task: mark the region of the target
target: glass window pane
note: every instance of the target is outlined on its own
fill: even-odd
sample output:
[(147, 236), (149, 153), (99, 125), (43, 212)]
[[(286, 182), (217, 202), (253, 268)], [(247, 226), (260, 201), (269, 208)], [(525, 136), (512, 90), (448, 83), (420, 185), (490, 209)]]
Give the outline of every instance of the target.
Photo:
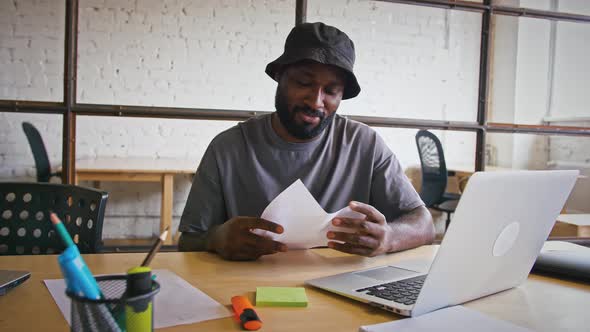
[(585, 177), (579, 178), (565, 206), (565, 211), (569, 213), (590, 213), (590, 171), (590, 137), (561, 136), (553, 135), (491, 133), (487, 135), (487, 143), (491, 151), (492, 158), (488, 161), (489, 165), (502, 169), (506, 168), (539, 170), (552, 169), (578, 169)]
[(65, 24), (65, 1), (50, 1), (18, 0), (16, 1), (0, 1), (0, 99), (46, 101), (54, 101), (58, 102), (63, 100), (64, 48)]
[(83, 103), (119, 104), (234, 109), (270, 110), (274, 108), (274, 92), (277, 84), (264, 73), (265, 65), (281, 54), (285, 39), (294, 24), (295, 2), (284, 0), (263, 1), (259, 0), (245, 2), (240, 0), (218, 1), (111, 1), (104, 5), (94, 5), (94, 1), (80, 0), (80, 48), (78, 72), (79, 76), (78, 99)]
[(590, 15), (590, 3), (586, 0), (516, 0), (493, 0), (494, 4), (503, 6), (527, 8), (540, 10), (551, 11), (584, 15)]
[(590, 96), (587, 92), (587, 87), (590, 83), (590, 47), (585, 41), (590, 40), (590, 25), (581, 23), (561, 22), (529, 18), (519, 18), (510, 16), (494, 15), (494, 42), (491, 77), (491, 98), (489, 122), (583, 126), (588, 127), (590, 120), (590, 113), (587, 108), (590, 103)]
[[(469, 175), (473, 173), (474, 165), (476, 134), (472, 132), (447, 131), (437, 130), (429, 130), (440, 140), (443, 150), (447, 167), (450, 172), (447, 184), (446, 192), (456, 193), (460, 193)], [(420, 192), (422, 180), (420, 161), (418, 150), (415, 139), (418, 129), (390, 128), (375, 127), (375, 129), (398, 158), (403, 169), (417, 191)], [(434, 220), (437, 237), (441, 237), (444, 232), (445, 226), (446, 215), (437, 210), (431, 209)]]
[[(78, 116), (76, 128), (77, 132), (76, 148), (77, 156), (76, 167), (79, 175), (85, 173), (87, 181), (80, 182), (86, 186), (95, 186), (100, 177), (95, 174), (90, 175), (82, 170), (92, 168), (112, 171), (118, 169), (118, 173), (132, 178), (140, 173), (156, 174), (166, 169), (175, 172), (173, 184), (172, 234), (176, 232), (179, 220), (185, 205), (192, 180), (192, 174), (198, 167), (200, 160), (211, 140), (219, 133), (235, 125), (236, 121), (218, 121), (167, 119), (151, 119), (116, 117)], [(134, 181), (105, 181), (98, 183), (101, 189), (109, 192), (109, 203), (106, 210), (103, 232), (103, 238), (108, 239), (137, 238), (148, 238), (159, 233), (162, 185), (156, 182)], [(139, 169), (146, 172), (132, 172)]]
[(590, 95), (588, 92), (588, 85), (590, 85), (590, 46), (590, 25), (570, 22), (556, 22), (555, 60), (552, 86), (553, 92), (551, 101), (550, 118), (554, 121), (565, 120), (565, 118), (573, 118), (572, 125), (584, 125), (580, 123), (576, 123), (576, 117), (585, 117), (586, 121), (585, 126), (590, 126), (590, 111), (588, 108), (590, 104)]
[[(475, 150), (476, 134), (472, 132), (455, 131), (445, 130), (428, 130), (438, 137), (443, 148), (446, 163), (449, 170), (459, 170), (474, 171)], [(375, 127), (374, 128), (385, 141), (389, 147), (395, 154), (404, 168), (416, 167), (420, 168), (420, 161), (415, 139), (418, 129)]]
[(476, 121), (481, 22), (481, 13), (397, 4), (378, 1), (367, 1), (313, 0), (308, 2), (307, 18), (309, 22), (321, 21), (337, 27), (349, 35), (355, 44), (356, 50), (355, 72), (362, 90), (358, 97), (342, 102), (339, 112), (343, 114), (424, 119), (468, 121)]
[[(37, 172), (31, 147), (26, 137), (22, 126), (23, 122), (27, 122), (33, 125), (39, 133), (42, 139), (49, 161), (51, 172), (57, 172), (61, 165), (62, 155), (62, 134), (63, 118), (61, 115), (45, 114), (10, 113), (0, 112), (0, 121), (3, 125), (0, 131), (0, 181), (37, 181)], [(50, 181), (59, 183), (62, 181), (57, 177), (53, 177)]]

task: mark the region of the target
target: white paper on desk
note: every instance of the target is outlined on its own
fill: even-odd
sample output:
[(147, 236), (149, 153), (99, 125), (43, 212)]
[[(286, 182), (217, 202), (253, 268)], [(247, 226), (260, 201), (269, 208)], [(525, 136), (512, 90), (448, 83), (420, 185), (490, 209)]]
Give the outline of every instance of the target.
[[(154, 270), (157, 280), (160, 285), (160, 292), (155, 296), (154, 311), (154, 328), (161, 328), (184, 324), (189, 324), (214, 319), (232, 316), (231, 312), (224, 306), (211, 298), (207, 295), (187, 282), (171, 271), (165, 270)], [(44, 280), (44, 282), (67, 322), (71, 325), (70, 321), (71, 313), (70, 300), (65, 293), (66, 287), (65, 283), (63, 279), (54, 279), (50, 280)]]
[(546, 241), (543, 246), (541, 252), (556, 251), (584, 252), (590, 254), (590, 248), (579, 245), (573, 243), (562, 241)]
[(274, 240), (284, 243), (291, 249), (306, 249), (319, 246), (326, 246), (328, 241), (326, 234), (328, 230), (347, 231), (347, 229), (333, 226), (331, 224), (331, 220), (336, 217), (351, 218), (365, 218), (365, 215), (351, 210), (348, 206), (338, 211), (330, 214), (326, 212), (322, 208), (305, 186), (299, 178), (276, 197), (264, 210), (261, 218), (280, 224), (284, 227), (284, 234), (277, 234), (263, 230), (253, 230), (256, 234), (269, 236)]
[(512, 323), (497, 319), (474, 310), (461, 306), (455, 306), (442, 309), (414, 318), (407, 318), (390, 322), (360, 327), (358, 332), (396, 332), (449, 331), (467, 331), (490, 332), (532, 332), (532, 330), (512, 324)]

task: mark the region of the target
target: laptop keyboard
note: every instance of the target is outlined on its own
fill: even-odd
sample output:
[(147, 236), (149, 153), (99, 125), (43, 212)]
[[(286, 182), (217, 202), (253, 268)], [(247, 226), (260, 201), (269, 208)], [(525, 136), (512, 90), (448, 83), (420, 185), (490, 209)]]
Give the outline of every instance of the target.
[(411, 305), (415, 303), (421, 288), (422, 288), (426, 275), (422, 275), (420, 276), (388, 283), (386, 283), (370, 287), (356, 290), (358, 292), (366, 292), (365, 294), (400, 303), (407, 305)]

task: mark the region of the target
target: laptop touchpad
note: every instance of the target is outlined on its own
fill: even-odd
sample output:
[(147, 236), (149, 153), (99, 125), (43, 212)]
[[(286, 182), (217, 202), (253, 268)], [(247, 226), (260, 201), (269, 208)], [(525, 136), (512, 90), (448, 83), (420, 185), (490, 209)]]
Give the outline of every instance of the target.
[(409, 277), (417, 274), (419, 272), (388, 266), (379, 268), (355, 273), (354, 274), (378, 280), (382, 280), (384, 281), (388, 280), (399, 279)]

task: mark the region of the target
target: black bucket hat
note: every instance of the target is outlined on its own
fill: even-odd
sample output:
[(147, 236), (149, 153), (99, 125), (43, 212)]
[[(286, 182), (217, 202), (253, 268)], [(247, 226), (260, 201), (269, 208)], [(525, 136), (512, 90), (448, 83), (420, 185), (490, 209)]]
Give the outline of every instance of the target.
[(283, 66), (306, 60), (311, 60), (319, 63), (336, 66), (344, 70), (347, 75), (347, 84), (344, 90), (342, 99), (348, 99), (357, 96), (361, 90), (353, 71), (355, 56), (354, 44), (346, 34), (338, 29), (320, 22), (314, 23), (305, 23), (298, 25), (291, 30), (286, 40), (283, 54), (274, 61), (268, 64), (265, 71), (272, 79), (276, 80), (276, 73), (280, 71)]

